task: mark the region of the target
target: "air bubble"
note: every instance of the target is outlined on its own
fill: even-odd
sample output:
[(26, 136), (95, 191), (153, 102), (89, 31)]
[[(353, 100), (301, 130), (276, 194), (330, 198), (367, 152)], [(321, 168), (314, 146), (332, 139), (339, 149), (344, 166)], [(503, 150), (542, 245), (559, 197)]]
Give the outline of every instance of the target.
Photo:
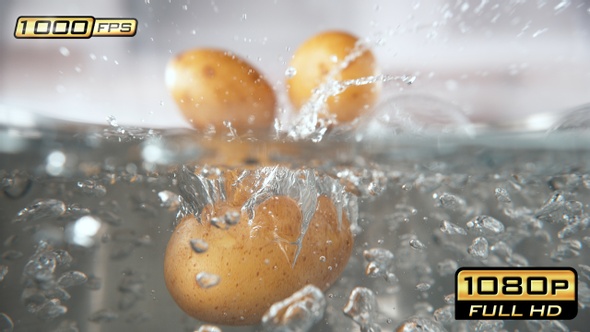
[(451, 235), (467, 235), (467, 232), (461, 227), (455, 224), (448, 221), (443, 221), (443, 222), (440, 228), (442, 232)]
[(67, 320), (63, 320), (55, 329), (50, 332), (79, 332), (80, 330), (77, 323), (75, 321)]
[(420, 283), (416, 285), (416, 290), (424, 292), (424, 291), (428, 291), (431, 287), (432, 286), (428, 283)]
[(57, 282), (61, 287), (66, 288), (72, 287), (76, 286), (81, 285), (87, 282), (88, 278), (83, 272), (77, 271), (68, 271), (61, 275)]
[(497, 187), (494, 192), (497, 200), (502, 203), (507, 203), (511, 202), (511, 199), (507, 190), (503, 188)]
[(262, 324), (265, 331), (277, 331), (288, 332), (309, 331), (313, 325), (320, 321), (324, 315), (326, 304), (325, 298), (321, 290), (309, 284), (286, 299), (272, 305), (265, 314), (262, 319)]
[(209, 247), (208, 243), (205, 240), (201, 239), (191, 239), (190, 241), (190, 245), (193, 251), (197, 253), (203, 253), (207, 251)]
[(459, 211), (465, 209), (466, 205), (466, 202), (461, 198), (455, 195), (448, 193), (442, 193), (438, 198), (438, 202), (439, 206), (452, 211)]
[(453, 275), (457, 270), (459, 266), (457, 262), (455, 260), (449, 259), (445, 259), (437, 264), (438, 271), (441, 276), (446, 276)]
[(417, 239), (411, 239), (409, 242), (410, 247), (416, 250), (422, 251), (422, 250), (426, 249), (426, 247), (422, 242)]
[(8, 274), (8, 266), (4, 265), (0, 265), (0, 282), (2, 282), (7, 274)]
[(368, 263), (365, 270), (366, 275), (373, 278), (382, 277), (389, 281), (394, 276), (393, 271), (394, 258), (394, 254), (390, 251), (386, 249), (378, 248), (374, 248), (369, 250), (365, 250), (363, 253), (364, 258)]
[(95, 323), (105, 323), (113, 321), (119, 318), (119, 314), (116, 312), (110, 309), (102, 309), (92, 313), (88, 319), (88, 320)]
[(294, 77), (297, 73), (297, 72), (296, 68), (292, 67), (288, 67), (285, 71), (285, 75), (287, 78), (291, 78)]
[(222, 332), (222, 331), (219, 327), (212, 325), (201, 325), (198, 330), (194, 331), (197, 332)]
[(66, 206), (64, 202), (54, 199), (47, 199), (43, 200), (37, 200), (31, 205), (19, 211), (13, 221), (15, 223), (25, 222), (30, 223), (32, 222), (49, 220), (58, 218), (64, 214), (66, 210)]
[(363, 287), (357, 287), (352, 290), (347, 303), (343, 310), (344, 313), (360, 326), (361, 331), (379, 331), (381, 330), (380, 326), (375, 323), (376, 316), (379, 311), (377, 301), (374, 292), (370, 289)]
[(395, 331), (400, 332), (446, 332), (446, 329), (439, 323), (429, 318), (416, 316), (408, 319), (403, 322)]
[(12, 332), (14, 327), (14, 324), (11, 318), (6, 314), (2, 312), (0, 312), (0, 332)]
[(488, 250), (488, 241), (483, 237), (478, 237), (473, 240), (471, 245), (468, 248), (467, 252), (474, 257), (480, 259), (487, 259), (489, 253)]
[(502, 222), (492, 217), (484, 215), (480, 215), (482, 216), (477, 216), (471, 220), (466, 223), (467, 230), (476, 235), (498, 235), (504, 232), (505, 227)]
[(200, 287), (205, 289), (213, 287), (219, 284), (221, 278), (217, 275), (210, 273), (205, 272), (201, 272), (196, 275), (196, 279), (197, 283)]
[(455, 306), (451, 305), (450, 305), (442, 307), (436, 310), (435, 311), (433, 315), (436, 321), (444, 324), (449, 323), (450, 323), (454, 320), (455, 314)]
[(36, 311), (36, 315), (42, 320), (52, 320), (67, 313), (67, 307), (61, 305), (60, 300), (56, 299), (51, 299), (39, 307)]

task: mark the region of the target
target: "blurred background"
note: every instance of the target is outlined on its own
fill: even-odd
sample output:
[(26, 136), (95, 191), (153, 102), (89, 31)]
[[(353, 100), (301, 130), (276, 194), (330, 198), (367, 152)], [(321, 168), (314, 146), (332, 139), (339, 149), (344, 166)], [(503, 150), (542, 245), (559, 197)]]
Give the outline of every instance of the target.
[[(386, 95), (426, 95), (454, 104), (475, 122), (513, 122), (534, 113), (561, 112), (590, 102), (590, 0), (521, 0), (499, 1), (477, 0), (418, 0), (404, 1), (352, 0), (300, 1), (266, 0), (245, 1), (233, 0), (151, 0), (129, 1), (109, 0), (88, 2), (61, 0), (53, 1), (25, 1), (9, 0), (0, 2), (0, 104), (3, 108), (32, 110), (51, 117), (106, 125), (107, 116), (115, 116), (120, 124), (156, 127), (188, 127), (164, 86), (164, 70), (167, 62), (175, 54), (194, 47), (214, 47), (232, 50), (246, 58), (269, 78), (279, 94), (283, 94), (285, 73), (291, 56), (300, 43), (314, 34), (327, 29), (344, 29), (370, 41), (384, 72), (393, 75), (416, 75), (413, 85), (397, 83), (385, 85)], [(82, 40), (54, 39), (17, 39), (13, 36), (17, 17), (33, 15), (88, 15), (96, 17), (129, 17), (138, 19), (138, 33), (131, 38), (105, 37)]]

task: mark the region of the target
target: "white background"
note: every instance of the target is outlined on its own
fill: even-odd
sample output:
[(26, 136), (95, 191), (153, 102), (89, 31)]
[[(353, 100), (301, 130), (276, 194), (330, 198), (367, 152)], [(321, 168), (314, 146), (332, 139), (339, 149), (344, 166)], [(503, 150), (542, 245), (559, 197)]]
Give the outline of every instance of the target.
[[(386, 95), (405, 94), (425, 94), (454, 103), (474, 121), (514, 121), (537, 112), (562, 112), (590, 101), (590, 4), (587, 0), (471, 1), (440, 0), (386, 1), (369, 0), (293, 1), (273, 0), (238, 1), (157, 0), (123, 1), (20, 1), (12, 0), (0, 2), (0, 103), (6, 107), (28, 109), (56, 118), (106, 124), (106, 117), (113, 114), (121, 124), (157, 127), (187, 127), (186, 123), (179, 113), (164, 86), (164, 68), (173, 54), (195, 47), (213, 47), (231, 49), (246, 58), (269, 78), (279, 95), (283, 94), (284, 72), (296, 47), (311, 35), (327, 29), (344, 29), (375, 43), (374, 50), (385, 73), (418, 75), (412, 86), (386, 85)], [(23, 15), (89, 15), (97, 17), (131, 17), (140, 20), (137, 35), (131, 38), (102, 37), (85, 40), (59, 40), (15, 39), (13, 35), (17, 17)]]

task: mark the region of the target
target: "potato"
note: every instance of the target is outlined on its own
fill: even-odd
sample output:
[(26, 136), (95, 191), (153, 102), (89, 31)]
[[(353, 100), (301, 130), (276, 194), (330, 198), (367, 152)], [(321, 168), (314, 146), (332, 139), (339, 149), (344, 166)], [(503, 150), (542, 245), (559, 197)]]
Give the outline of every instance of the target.
[[(201, 223), (191, 216), (183, 219), (172, 233), (165, 255), (164, 274), (166, 285), (171, 295), (182, 310), (200, 320), (216, 324), (233, 325), (247, 325), (257, 323), (272, 304), (287, 297), (307, 284), (312, 284), (324, 290), (334, 282), (344, 269), (352, 251), (353, 239), (348, 220), (343, 216), (341, 224), (338, 223), (336, 207), (328, 196), (320, 196), (315, 213), (303, 238), (300, 252), (296, 260), (297, 242), (301, 230), (302, 214), (296, 201), (286, 196), (273, 196), (256, 207), (254, 220), (249, 225), (247, 215), (242, 212), (236, 225), (225, 227), (216, 227), (212, 221), (228, 214), (239, 212), (242, 205), (250, 196), (253, 179), (246, 179), (236, 186), (231, 186), (239, 173), (230, 173), (226, 177), (227, 200), (205, 208), (201, 215)], [(190, 243), (192, 239), (199, 239), (208, 243), (208, 250), (199, 253), (192, 249)], [(197, 282), (197, 275), (203, 276), (206, 272), (215, 285), (204, 287)]]
[[(299, 109), (310, 99), (313, 90), (323, 83), (332, 69), (340, 63), (353, 50), (358, 39), (349, 33), (337, 31), (330, 31), (319, 34), (304, 42), (296, 51), (290, 64), (296, 73), (287, 79), (288, 93), (290, 99), (295, 108)], [(344, 123), (352, 121), (372, 107), (378, 99), (381, 84), (374, 83), (360, 86), (351, 86), (338, 95), (327, 98), (328, 113), (334, 114), (338, 122)], [(375, 58), (371, 51), (367, 49), (347, 66), (333, 77), (335, 80), (342, 81), (356, 79), (376, 75), (378, 70)]]
[(184, 115), (196, 129), (207, 130), (213, 125), (217, 132), (226, 132), (223, 121), (229, 121), (240, 135), (250, 129), (256, 132), (267, 131), (272, 125), (275, 117), (276, 99), (272, 88), (255, 68), (234, 54), (222, 50), (210, 49), (196, 49), (182, 53), (169, 62), (166, 71), (166, 84), (176, 102)]

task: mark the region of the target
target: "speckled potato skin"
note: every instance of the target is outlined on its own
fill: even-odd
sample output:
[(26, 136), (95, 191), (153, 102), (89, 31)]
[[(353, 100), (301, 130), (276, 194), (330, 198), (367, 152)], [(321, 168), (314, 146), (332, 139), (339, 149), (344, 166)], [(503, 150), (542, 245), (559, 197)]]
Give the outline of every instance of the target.
[[(334, 31), (329, 31), (317, 35), (304, 42), (296, 51), (291, 62), (290, 66), (296, 69), (296, 74), (292, 77), (287, 79), (288, 95), (295, 108), (299, 109), (311, 98), (313, 89), (318, 87), (325, 79), (330, 70), (345, 58), (355, 46), (358, 38), (346, 32)], [(329, 98), (327, 102), (329, 113), (336, 115), (337, 120), (344, 123), (352, 121), (371, 108), (376, 102), (380, 92), (381, 84), (370, 84), (359, 86), (351, 86), (340, 94)], [(370, 50), (366, 50), (347, 67), (333, 78), (339, 81), (343, 81), (376, 75), (378, 71), (375, 57)], [(337, 63), (333, 61), (333, 56), (337, 56)]]
[[(246, 192), (236, 192), (233, 201), (219, 204), (204, 211), (201, 224), (193, 217), (184, 218), (174, 231), (165, 253), (164, 272), (166, 286), (179, 307), (188, 314), (202, 321), (226, 325), (248, 325), (257, 323), (272, 304), (287, 297), (307, 284), (313, 284), (323, 290), (330, 286), (342, 272), (351, 254), (353, 240), (348, 220), (343, 216), (342, 224), (338, 225), (336, 207), (326, 195), (319, 197), (316, 211), (303, 240), (301, 250), (296, 262), (292, 265), (296, 250), (294, 243), (300, 234), (301, 213), (295, 200), (285, 196), (274, 196), (258, 206), (253, 222), (250, 226), (244, 213), (238, 224), (228, 229), (220, 229), (210, 224), (210, 217), (223, 214), (229, 209), (238, 210)], [(218, 285), (203, 290), (197, 283), (195, 277), (201, 271), (217, 274), (221, 279)], [(201, 238), (208, 242), (209, 248), (206, 252), (198, 254), (191, 249), (189, 241), (194, 238)]]
[(178, 106), (187, 120), (197, 129), (208, 130), (210, 126), (214, 126), (217, 131), (227, 132), (224, 121), (230, 121), (232, 125), (239, 133), (243, 133), (247, 130), (262, 131), (268, 130), (272, 125), (275, 117), (276, 99), (273, 89), (255, 68), (236, 55), (222, 50), (212, 49), (195, 49), (180, 54), (170, 61), (166, 70), (166, 84)]

